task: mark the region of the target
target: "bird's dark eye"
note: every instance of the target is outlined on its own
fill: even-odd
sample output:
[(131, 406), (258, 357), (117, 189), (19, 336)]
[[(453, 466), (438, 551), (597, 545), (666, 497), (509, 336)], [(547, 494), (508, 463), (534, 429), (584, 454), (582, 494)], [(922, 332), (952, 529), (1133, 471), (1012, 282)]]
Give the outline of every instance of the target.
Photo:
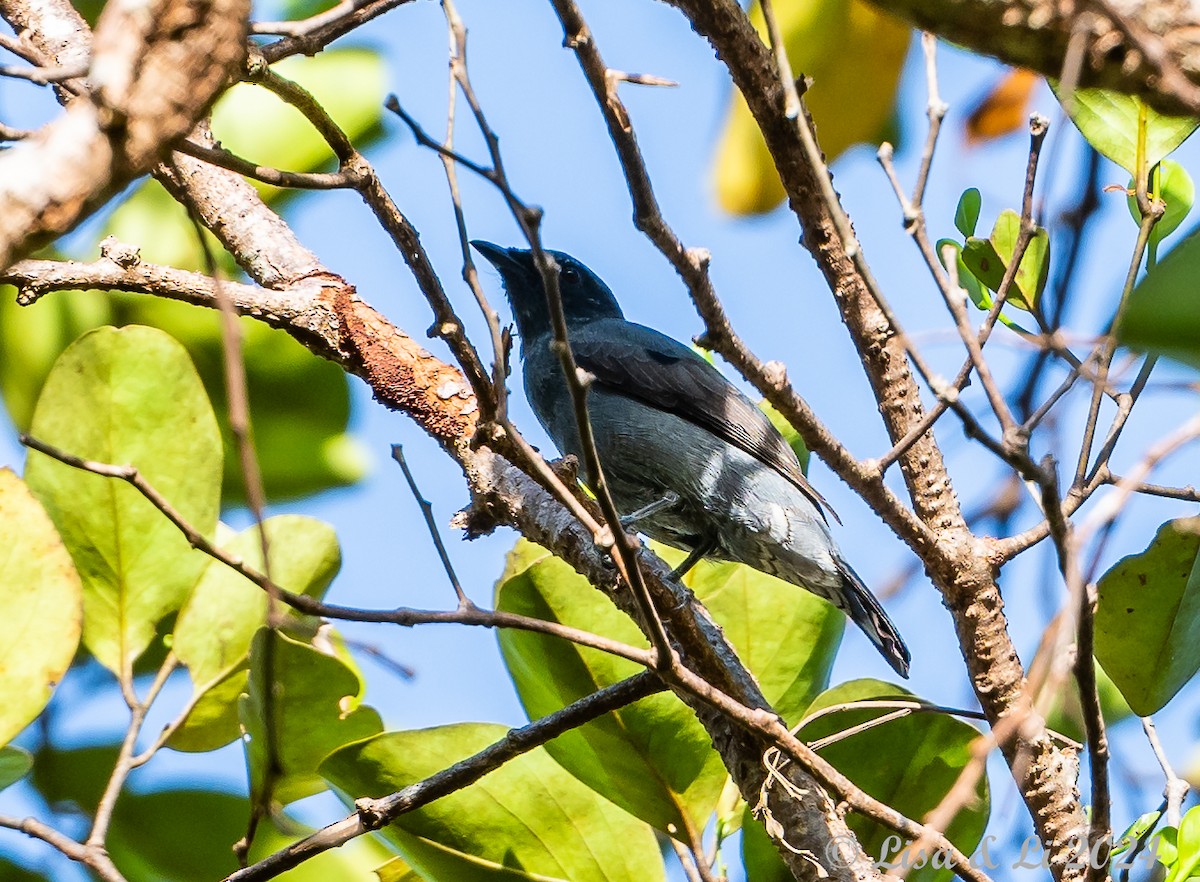
[(569, 265), (564, 265), (560, 271), (560, 278), (568, 284), (576, 284), (580, 279), (580, 272), (576, 267)]

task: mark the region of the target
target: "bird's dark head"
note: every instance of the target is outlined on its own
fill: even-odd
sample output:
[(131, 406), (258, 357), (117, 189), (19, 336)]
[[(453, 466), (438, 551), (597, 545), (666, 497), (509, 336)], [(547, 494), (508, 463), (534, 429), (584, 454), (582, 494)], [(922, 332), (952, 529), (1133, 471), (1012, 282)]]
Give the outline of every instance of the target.
[[(523, 348), (527, 342), (551, 331), (549, 312), (541, 274), (530, 250), (503, 247), (476, 239), (470, 244), (501, 273), (506, 295), (511, 305)], [(598, 318), (624, 317), (612, 292), (600, 278), (580, 261), (562, 252), (546, 250), (559, 266), (559, 290), (568, 327), (576, 327)]]

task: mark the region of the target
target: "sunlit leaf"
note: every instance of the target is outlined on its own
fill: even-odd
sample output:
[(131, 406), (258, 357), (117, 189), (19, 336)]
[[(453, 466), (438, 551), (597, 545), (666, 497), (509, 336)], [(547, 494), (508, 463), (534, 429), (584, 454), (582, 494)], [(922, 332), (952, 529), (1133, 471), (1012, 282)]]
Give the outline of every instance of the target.
[[(654, 882), (665, 878), (664, 867), (650, 827), (638, 821), (572, 777), (542, 747), (513, 759), (468, 787), (401, 816), (383, 832), (398, 847), (404, 859), (425, 878), (473, 882), (515, 882), (528, 876), (573, 882)], [(350, 805), (355, 798), (384, 796), (424, 779), (504, 738), (507, 728), (493, 724), (465, 723), (418, 731), (392, 732), (345, 746), (322, 763), (321, 772)]]
[[(977, 279), (993, 291), (998, 291), (1014, 254), (1020, 231), (1020, 218), (1014, 210), (1007, 209), (998, 216), (989, 239), (968, 237), (961, 253), (963, 261)], [(1050, 249), (1048, 232), (1039, 226), (1030, 239), (1015, 277), (1009, 289), (1007, 302), (1017, 308), (1032, 312), (1048, 278)]]
[[(228, 90), (213, 108), (212, 133), (228, 149), (259, 164), (292, 171), (309, 171), (336, 164), (331, 148), (300, 112), (267, 89), (248, 83), (238, 83)], [(312, 57), (292, 56), (273, 65), (271, 70), (305, 87), (358, 147), (382, 134), (381, 121), (386, 85), (386, 68), (382, 56), (375, 50), (363, 48), (330, 48)], [(256, 185), (265, 191), (274, 190), (267, 185)]]
[[(912, 34), (910, 26), (880, 11), (863, 0), (816, 0), (778, 4), (774, 8), (794, 74), (812, 79), (803, 97), (816, 126), (818, 143), (830, 163), (858, 142), (878, 143), (892, 123), (896, 92)], [(737, 215), (769, 212), (784, 199), (784, 190), (763, 138), (740, 92), (733, 90), (712, 172), (718, 200), (724, 210)], [(750, 15), (761, 36), (766, 34), (761, 9), (755, 3)]]
[[(1192, 179), (1184, 167), (1173, 160), (1168, 159), (1161, 162), (1151, 180), (1151, 194), (1161, 199), (1165, 205), (1164, 213), (1151, 230), (1149, 242), (1157, 244), (1178, 228), (1190, 212), (1195, 199), (1195, 188)], [(1131, 179), (1127, 188), (1130, 194), (1127, 200), (1127, 205), (1135, 223), (1141, 223), (1141, 213), (1134, 194), (1135, 182)]]
[(0, 617), (0, 745), (7, 743), (39, 715), (70, 664), (79, 642), (82, 617), (82, 589), (79, 575), (50, 518), (23, 482), (9, 469), (0, 469), (0, 607), (4, 612)]
[(981, 209), (981, 196), (978, 188), (969, 188), (961, 194), (956, 210), (954, 222), (955, 226), (964, 237), (974, 236)]
[(1200, 552), (1200, 518), (1186, 518), (1163, 523), (1147, 550), (1121, 559), (1099, 579), (1095, 624), (1095, 655), (1136, 714), (1143, 717), (1159, 711), (1200, 668), (1200, 568), (1197, 557)]
[(27, 431), (40, 390), (55, 361), (65, 348), (83, 333), (111, 321), (111, 310), (104, 293), (88, 291), (61, 291), (41, 298), (26, 308), (17, 304), (15, 288), (0, 285), (0, 350), (5, 354), (0, 360), (0, 391), (10, 420), (19, 431)]
[[(547, 750), (573, 775), (661, 831), (686, 839), (687, 828), (703, 828), (716, 806), (726, 776), (707, 735), (690, 710), (670, 694), (645, 699), (550, 743)], [(769, 703), (788, 721), (797, 718), (828, 681), (830, 667), (844, 628), (844, 616), (830, 605), (803, 590), (741, 565), (701, 562), (686, 576), (687, 584), (720, 625), (738, 653), (757, 678)], [(522, 541), (513, 552), (497, 589), (497, 608), (574, 626), (633, 645), (646, 646), (645, 639), (629, 619), (564, 563), (538, 547)], [(552, 637), (509, 629), (498, 633), (503, 655), (527, 712), (533, 718), (544, 716), (585, 695), (632, 675), (639, 669), (635, 664)], [(656, 546), (668, 563), (679, 563), (683, 552)]]
[[(268, 600), (266, 591), (226, 565), (214, 560), (208, 565), (180, 613), (175, 628), (173, 645), (177, 656), (189, 669), (199, 690), (210, 684), (247, 657), (254, 634), (266, 623)], [(331, 525), (301, 515), (282, 515), (267, 519), (263, 524), (270, 556), (270, 568), (263, 566), (262, 539), (257, 526), (251, 527), (221, 545), (224, 551), (260, 574), (269, 571), (273, 582), (289, 592), (320, 598), (341, 567), (341, 555), (336, 533)]]
[[(726, 773), (704, 730), (691, 711), (672, 694), (653, 695), (555, 739), (546, 746), (551, 755), (580, 780), (664, 833), (673, 830), (682, 838), (689, 827), (703, 827), (719, 795)], [(633, 645), (648, 645), (634, 623), (565, 563), (534, 544), (522, 541), (510, 555), (504, 573), (496, 587), (496, 608), (578, 627)], [(503, 629), (497, 632), (505, 663), (527, 713), (533, 720), (558, 710), (576, 700), (639, 672), (640, 665), (556, 638), (515, 629)]]
[[(1183, 817), (1177, 830), (1170, 831), (1174, 834), (1171, 838), (1174, 849), (1173, 859), (1170, 863), (1165, 882), (1182, 882), (1196, 875), (1200, 867), (1200, 811), (1200, 807), (1192, 807)], [(1164, 839), (1169, 830), (1163, 830)]]
[(1146, 163), (1148, 168), (1165, 158), (1188, 138), (1200, 123), (1197, 117), (1179, 117), (1162, 115), (1136, 97), (1099, 88), (1075, 89), (1069, 96), (1061, 94), (1058, 83), (1051, 80), (1051, 86), (1081, 133), (1094, 148), (1133, 175), (1137, 174), (1137, 153), (1139, 114), (1144, 112), (1146, 117)]
[[(84, 335), (61, 355), (46, 381), (30, 428), (34, 437), (84, 459), (135, 467), (197, 531), (211, 536), (216, 526), (220, 492), (221, 444), (211, 407), (186, 351), (169, 336), (155, 329), (133, 326), (124, 329), (102, 328)], [(99, 661), (116, 673), (124, 673), (154, 638), (157, 622), (180, 606), (209, 559), (191, 548), (180, 530), (126, 482), (77, 470), (36, 452), (30, 452), (25, 478), (56, 524), (83, 580), (83, 641)]]
[(21, 748), (10, 745), (0, 746), (0, 791), (25, 777), (32, 767), (33, 757), (29, 752)]
[[(254, 431), (256, 452), (266, 495), (274, 501), (355, 483), (366, 474), (370, 458), (361, 443), (347, 432), (350, 415), (350, 397), (347, 376), (339, 366), (313, 355), (289, 335), (253, 319), (243, 318), (240, 327), (245, 355), (249, 402)], [(187, 347), (217, 413), (226, 450), (223, 492), (227, 505), (245, 498), (242, 470), (229, 421), (225, 379), (224, 352), (218, 317), (213, 311), (161, 299), (141, 297), (130, 306), (133, 317), (140, 321), (166, 330)]]

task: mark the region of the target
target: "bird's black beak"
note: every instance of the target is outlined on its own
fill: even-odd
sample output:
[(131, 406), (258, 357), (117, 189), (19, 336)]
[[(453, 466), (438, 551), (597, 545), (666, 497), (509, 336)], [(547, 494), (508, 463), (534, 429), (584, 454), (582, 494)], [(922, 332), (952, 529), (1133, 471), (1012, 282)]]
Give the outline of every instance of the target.
[(520, 265), (511, 254), (509, 249), (497, 245), (483, 240), (471, 240), (470, 245), (492, 264), (503, 274), (520, 269)]

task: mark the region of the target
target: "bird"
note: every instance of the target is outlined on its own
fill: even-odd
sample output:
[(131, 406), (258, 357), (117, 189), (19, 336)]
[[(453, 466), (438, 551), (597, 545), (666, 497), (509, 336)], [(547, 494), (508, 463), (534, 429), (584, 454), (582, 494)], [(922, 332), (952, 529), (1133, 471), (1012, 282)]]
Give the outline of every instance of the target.
[[(907, 679), (911, 653), (881, 605), (838, 550), (825, 514), (828, 505), (806, 479), (795, 453), (764, 412), (691, 347), (648, 327), (628, 321), (610, 288), (585, 264), (566, 253), (545, 249), (558, 266), (558, 283), (570, 347), (577, 365), (591, 375), (586, 403), (604, 477), (625, 527), (689, 553), (674, 575), (678, 577), (702, 557), (738, 562), (804, 588), (837, 606), (861, 629), (895, 671)], [(572, 401), (555, 348), (549, 305), (533, 252), (474, 239), (470, 244), (498, 270), (520, 340), (525, 393), (534, 415), (562, 453), (584, 459)]]

